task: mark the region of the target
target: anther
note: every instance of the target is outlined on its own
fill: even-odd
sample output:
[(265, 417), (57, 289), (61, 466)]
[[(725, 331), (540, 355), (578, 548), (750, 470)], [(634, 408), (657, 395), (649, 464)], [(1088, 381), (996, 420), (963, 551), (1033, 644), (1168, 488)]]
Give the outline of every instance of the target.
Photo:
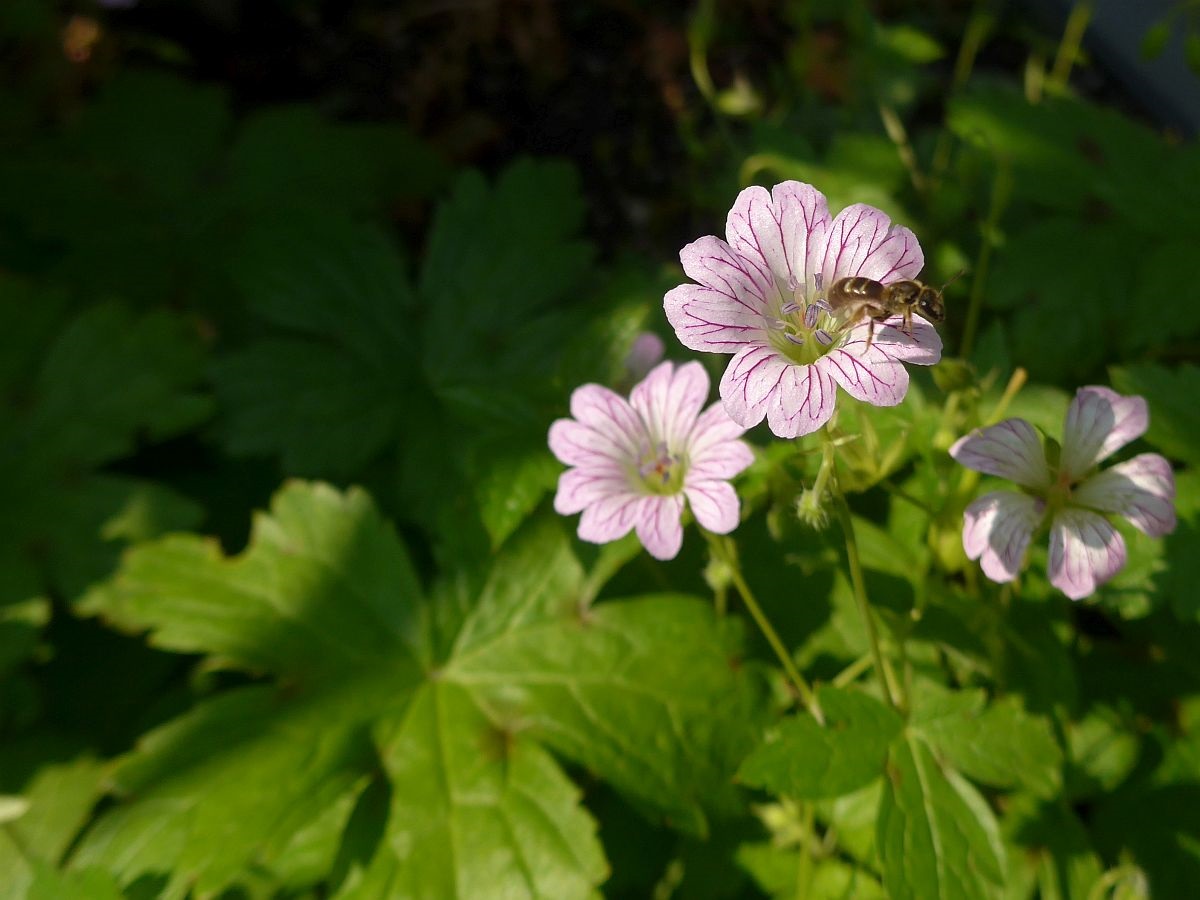
[(813, 329), (816, 325), (821, 311), (816, 304), (811, 304), (806, 307), (804, 315), (804, 324), (807, 329)]
[(790, 301), (781, 308), (781, 312), (789, 315), (797, 312), (800, 310), (800, 306), (792, 301)]
[(825, 329), (818, 329), (813, 333), (816, 340), (824, 346), (832, 345), (833, 339)]
[(804, 340), (802, 336), (787, 331), (783, 336), (790, 342), (798, 346), (803, 344)]

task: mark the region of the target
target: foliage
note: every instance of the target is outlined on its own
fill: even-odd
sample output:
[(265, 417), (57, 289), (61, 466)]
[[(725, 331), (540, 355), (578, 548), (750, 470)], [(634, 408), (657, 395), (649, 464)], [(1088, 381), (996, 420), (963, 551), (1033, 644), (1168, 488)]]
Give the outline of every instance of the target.
[[(425, 18), (351, 2), (344, 13), (286, 4), (231, 57), (232, 22), (264, 24), (254, 4), (100, 4), (71, 16), (40, 0), (0, 4), (0, 109), (0, 303), (7, 327), (0, 368), (0, 900), (71, 898), (698, 897), (1018, 898), (1184, 896), (1200, 881), (1200, 664), (1200, 419), (1199, 318), (1185, 264), (1200, 238), (1200, 148), (1114, 107), (1101, 64), (1061, 50), (1087, 80), (1045, 63), (1055, 44), (991, 10), (895, 3), (886, 22), (860, 4), (794, 3), (751, 11), (703, 0), (685, 15), (640, 4), (529, 5), (502, 17), (447, 10)], [(546, 449), (547, 430), (583, 382), (629, 390), (628, 352), (641, 331), (670, 335), (660, 307), (682, 242), (717, 231), (739, 186), (788, 178), (813, 182), (838, 206), (869, 202), (915, 230), (926, 253), (925, 281), (947, 286), (946, 357), (894, 408), (843, 402), (828, 434), (782, 443), (754, 430), (755, 462), (736, 482), (743, 520), (732, 536), (704, 541), (690, 523), (679, 558), (657, 564), (630, 538), (598, 549), (574, 539), (549, 500), (562, 469)], [(962, 510), (985, 486), (946, 453), (967, 430), (1015, 415), (1057, 436), (1070, 396), (1085, 383), (1147, 398), (1151, 427), (1124, 455), (1153, 449), (1175, 465), (1177, 529), (1160, 542), (1126, 529), (1129, 565), (1093, 597), (1073, 605), (1047, 583), (1043, 539), (1017, 583), (993, 586), (961, 550)], [(852, 551), (816, 482), (829, 472), (848, 504)], [(779, 635), (787, 667), (742, 604), (748, 594)], [(864, 624), (853, 555), (879, 638)], [(1170, 37), (1156, 24), (1146, 53), (1167, 53)]]

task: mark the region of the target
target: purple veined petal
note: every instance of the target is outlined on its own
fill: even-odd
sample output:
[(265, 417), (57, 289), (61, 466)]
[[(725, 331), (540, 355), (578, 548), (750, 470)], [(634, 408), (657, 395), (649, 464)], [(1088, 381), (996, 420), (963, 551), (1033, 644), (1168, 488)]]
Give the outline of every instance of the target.
[(747, 303), (731, 300), (728, 295), (707, 287), (691, 284), (685, 284), (673, 288), (664, 295), (663, 305), (666, 316), (681, 343), (690, 349), (706, 352), (735, 353), (749, 346), (766, 344), (767, 318)]
[(814, 432), (823, 426), (831, 418), (836, 407), (837, 386), (832, 377), (816, 365), (798, 365), (792, 364), (787, 366), (780, 381), (780, 385), (767, 408), (768, 425), (773, 433), (782, 438), (791, 439)]
[(570, 402), (570, 410), (573, 418), (609, 439), (631, 459), (637, 455), (646, 439), (645, 427), (640, 417), (625, 398), (605, 387), (593, 384), (587, 384), (573, 390)]
[(1072, 600), (1078, 600), (1090, 595), (1124, 566), (1127, 557), (1124, 539), (1107, 520), (1097, 513), (1069, 506), (1058, 513), (1051, 524), (1048, 568), (1050, 582)]
[(737, 423), (747, 429), (762, 421), (773, 393), (778, 390), (780, 383), (791, 363), (779, 355), (773, 348), (765, 346), (747, 347), (736, 354), (730, 362), (722, 378), (719, 390), (726, 412)]
[(629, 491), (624, 493), (608, 495), (600, 498), (583, 510), (577, 532), (580, 539), (594, 543), (607, 543), (624, 537), (635, 525), (638, 520), (640, 504), (646, 495)]
[(752, 259), (771, 272), (782, 285), (804, 285), (809, 274), (817, 273), (831, 219), (826, 199), (823, 194), (810, 185), (795, 181), (788, 181), (776, 185), (769, 194), (763, 187), (748, 187), (739, 194), (727, 218), (726, 234), (729, 244), (741, 255)]
[(684, 492), (697, 522), (708, 531), (719, 534), (725, 534), (734, 530), (739, 522), (739, 500), (732, 486), (725, 481), (713, 480), (693, 480), (689, 478), (685, 485)]
[(573, 515), (596, 503), (606, 497), (624, 494), (630, 492), (630, 481), (627, 475), (615, 465), (606, 470), (590, 470), (579, 468), (569, 468), (560, 475), (554, 500), (554, 510), (561, 515)]
[(877, 344), (867, 348), (864, 341), (861, 346), (855, 346), (855, 353), (844, 347), (833, 350), (816, 361), (814, 365), (830, 375), (840, 387), (856, 399), (878, 406), (895, 406), (905, 398), (909, 383), (909, 376), (903, 364), (892, 359)]
[(742, 305), (754, 312), (765, 313), (765, 305), (777, 307), (779, 296), (777, 284), (770, 270), (755, 259), (744, 256), (720, 238), (709, 235), (687, 244), (680, 252), (680, 260), (686, 275), (695, 282), (716, 291), (733, 303)]
[(638, 503), (635, 519), (636, 530), (639, 540), (651, 555), (660, 560), (669, 560), (677, 555), (682, 545), (683, 533), (681, 519), (684, 503), (684, 497), (682, 493), (670, 495), (655, 495), (642, 497)]
[(738, 438), (745, 430), (731, 419), (721, 403), (716, 403), (709, 407), (698, 419), (688, 444), (688, 479), (727, 479), (733, 477), (753, 463), (754, 455), (750, 446)]
[(842, 210), (831, 224), (821, 270), (828, 286), (840, 278), (862, 275), (885, 283), (916, 277), (924, 265), (923, 253), (915, 236), (908, 228), (892, 225), (889, 217), (881, 211), (865, 204), (854, 204)]
[(646, 422), (652, 446), (664, 440), (672, 453), (683, 450), (701, 409), (707, 400), (709, 391), (709, 376), (699, 362), (690, 362), (677, 367), (669, 361), (656, 366), (644, 380), (634, 387), (630, 395), (630, 403)]
[[(882, 323), (875, 323), (872, 346), (878, 346), (889, 357), (909, 364), (932, 365), (940, 361), (943, 349), (942, 339), (934, 326), (920, 316), (914, 315), (911, 322), (912, 334), (905, 333), (902, 326), (903, 320), (898, 316), (892, 317)], [(855, 328), (843, 349), (853, 350), (860, 341), (865, 344), (870, 327), (869, 323), (865, 322)]]
[(1093, 466), (1120, 448), (1144, 434), (1149, 424), (1148, 406), (1144, 398), (1137, 396), (1123, 396), (1104, 386), (1087, 386), (1078, 390), (1068, 409), (1062, 443), (1061, 466), (1073, 480), (1080, 478)]
[(1033, 532), (1043, 515), (1044, 503), (1039, 499), (1013, 492), (1001, 491), (986, 494), (972, 502), (964, 512), (963, 546), (968, 558), (980, 561), (981, 569), (988, 578), (999, 583), (1011, 582), (1018, 574)]
[(1113, 512), (1123, 516), (1142, 532), (1152, 537), (1160, 537), (1174, 530), (1177, 520), (1174, 506), (1175, 488), (1174, 476), (1169, 462), (1158, 453), (1145, 453), (1096, 474), (1086, 480), (1073, 491), (1072, 500), (1073, 504), (1105, 512)]
[(950, 455), (966, 468), (1004, 478), (1029, 488), (1045, 488), (1051, 484), (1051, 476), (1039, 436), (1031, 424), (1024, 420), (1013, 418), (984, 429), (978, 429), (959, 439), (950, 449)]
[(598, 430), (571, 419), (560, 419), (553, 422), (548, 435), (548, 446), (561, 463), (571, 466), (579, 466), (592, 469), (626, 465), (633, 461), (635, 454), (624, 434), (614, 429)]

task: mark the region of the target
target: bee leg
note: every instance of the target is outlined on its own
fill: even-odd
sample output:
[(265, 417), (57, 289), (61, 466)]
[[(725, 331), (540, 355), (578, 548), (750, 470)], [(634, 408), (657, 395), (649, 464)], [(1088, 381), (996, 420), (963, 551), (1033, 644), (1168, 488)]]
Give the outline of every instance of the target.
[(866, 350), (869, 350), (872, 345), (873, 341), (874, 330), (876, 319), (872, 317), (868, 318), (869, 325), (868, 330), (868, 335), (866, 343)]

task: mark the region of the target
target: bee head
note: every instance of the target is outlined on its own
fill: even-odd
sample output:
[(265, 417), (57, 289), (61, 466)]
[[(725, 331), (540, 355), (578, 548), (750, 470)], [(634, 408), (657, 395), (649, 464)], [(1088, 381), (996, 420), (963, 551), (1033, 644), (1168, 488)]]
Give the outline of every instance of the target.
[(942, 322), (945, 317), (945, 309), (942, 292), (923, 284), (916, 302), (916, 306), (921, 315), (933, 322)]
[(917, 303), (924, 286), (921, 282), (913, 280), (901, 280), (887, 285), (886, 289), (891, 300), (905, 307), (910, 307)]

